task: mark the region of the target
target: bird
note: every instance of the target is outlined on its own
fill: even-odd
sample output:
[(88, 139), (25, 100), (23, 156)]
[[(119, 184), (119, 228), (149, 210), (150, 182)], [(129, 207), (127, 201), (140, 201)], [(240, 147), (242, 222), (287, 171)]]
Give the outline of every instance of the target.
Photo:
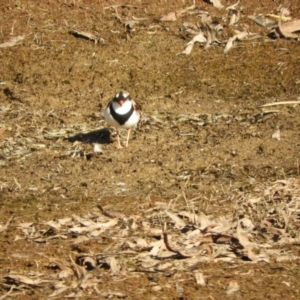
[(126, 142), (125, 147), (128, 147), (129, 138), (130, 136), (131, 128), (138, 124), (140, 118), (140, 114), (136, 107), (135, 101), (131, 98), (129, 93), (124, 90), (120, 90), (108, 104), (103, 113), (105, 121), (110, 125), (116, 128), (117, 136), (117, 148), (120, 149), (124, 147), (120, 144), (120, 139), (119, 128), (123, 128), (127, 129), (127, 138)]

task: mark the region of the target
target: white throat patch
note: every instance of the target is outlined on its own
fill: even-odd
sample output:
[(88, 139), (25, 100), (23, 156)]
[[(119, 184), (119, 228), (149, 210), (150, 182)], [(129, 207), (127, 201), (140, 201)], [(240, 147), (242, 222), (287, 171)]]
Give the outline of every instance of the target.
[(114, 110), (117, 114), (122, 115), (127, 113), (131, 110), (132, 106), (132, 102), (127, 100), (127, 101), (124, 102), (122, 106), (121, 106), (116, 102), (112, 102), (112, 106)]

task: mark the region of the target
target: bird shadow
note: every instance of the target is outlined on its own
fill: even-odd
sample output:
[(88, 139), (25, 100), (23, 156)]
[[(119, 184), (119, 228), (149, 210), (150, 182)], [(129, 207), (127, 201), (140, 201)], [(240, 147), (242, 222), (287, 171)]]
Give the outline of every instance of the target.
[(106, 128), (102, 128), (104, 129), (101, 129), (85, 133), (79, 133), (73, 136), (67, 138), (68, 141), (73, 143), (77, 141), (79, 142), (86, 143), (90, 143), (107, 144), (111, 143), (110, 135), (110, 131)]

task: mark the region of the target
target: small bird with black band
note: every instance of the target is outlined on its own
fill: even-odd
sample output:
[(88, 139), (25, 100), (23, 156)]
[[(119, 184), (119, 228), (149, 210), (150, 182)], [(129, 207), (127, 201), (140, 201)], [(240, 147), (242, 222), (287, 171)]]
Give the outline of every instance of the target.
[(124, 128), (128, 130), (127, 136), (127, 140), (125, 146), (128, 147), (128, 143), (130, 135), (131, 128), (137, 124), (140, 118), (140, 114), (136, 109), (136, 104), (131, 98), (127, 91), (119, 91), (115, 96), (108, 104), (104, 111), (104, 118), (108, 124), (115, 127), (117, 132), (117, 140), (118, 144), (117, 147), (118, 149), (123, 148), (120, 142), (119, 132), (119, 128)]

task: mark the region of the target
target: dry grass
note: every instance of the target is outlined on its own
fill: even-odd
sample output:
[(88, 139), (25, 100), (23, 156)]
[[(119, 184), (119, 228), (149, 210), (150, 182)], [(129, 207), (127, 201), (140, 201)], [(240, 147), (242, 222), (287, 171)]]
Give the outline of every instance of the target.
[[(300, 180), (290, 179), (277, 181), (269, 186), (262, 186), (256, 189), (255, 194), (241, 195), (233, 199), (239, 209), (232, 214), (207, 214), (195, 207), (196, 199), (188, 200), (184, 194), (169, 202), (154, 202), (148, 210), (143, 203), (133, 214), (127, 215), (104, 209), (99, 205), (81, 216), (65, 214), (64, 218), (44, 220), (37, 222), (20, 222), (13, 217), (0, 227), (2, 234), (8, 231), (14, 237), (12, 243), (17, 246), (20, 242), (27, 250), (27, 255), (21, 249), (10, 254), (14, 258), (18, 258), (20, 264), (31, 266), (27, 271), (13, 268), (3, 276), (1, 286), (11, 296), (37, 289), (43, 289), (50, 298), (65, 295), (76, 297), (88, 293), (104, 297), (115, 294), (104, 286), (103, 281), (106, 276), (110, 276), (112, 281), (125, 280), (143, 273), (175, 274), (179, 276), (198, 270), (200, 265), (225, 262), (233, 266), (244, 264), (264, 262), (268, 263), (299, 262), (300, 258), (297, 254), (297, 246), (300, 242), (300, 212), (299, 208)], [(206, 286), (205, 272), (194, 272), (196, 281), (200, 281), (199, 286)], [(155, 285), (151, 285), (152, 290), (163, 290), (165, 283), (158, 280)], [(45, 248), (54, 249), (56, 245), (64, 251), (50, 252)], [(129, 296), (123, 292), (118, 296), (123, 297)]]
[[(299, 163), (299, 106), (299, 46), (297, 41), (283, 38), (272, 39), (267, 28), (258, 26), (248, 15), (263, 16), (278, 13), (275, 1), (243, 1), (231, 11), (215, 8), (206, 2), (168, 1), (149, 5), (138, 1), (126, 1), (121, 4), (97, 1), (65, 1), (59, 5), (56, 1), (39, 2), (10, 0), (0, 4), (3, 20), (0, 32), (0, 103), (0, 299), (122, 298), (133, 299), (189, 299), (210, 298), (219, 299), (232, 294), (238, 299), (250, 297), (257, 299), (299, 298)], [(142, 108), (143, 116), (141, 124), (133, 133), (129, 148), (116, 152), (114, 131), (103, 122), (102, 110), (115, 92), (124, 87)], [(300, 14), (300, 4), (295, 1), (289, 7), (295, 19)], [(183, 51), (189, 41), (194, 41), (192, 51), (187, 56)], [(277, 104), (278, 109), (265, 111), (261, 107)], [(164, 17), (177, 19), (169, 22), (160, 19)]]

